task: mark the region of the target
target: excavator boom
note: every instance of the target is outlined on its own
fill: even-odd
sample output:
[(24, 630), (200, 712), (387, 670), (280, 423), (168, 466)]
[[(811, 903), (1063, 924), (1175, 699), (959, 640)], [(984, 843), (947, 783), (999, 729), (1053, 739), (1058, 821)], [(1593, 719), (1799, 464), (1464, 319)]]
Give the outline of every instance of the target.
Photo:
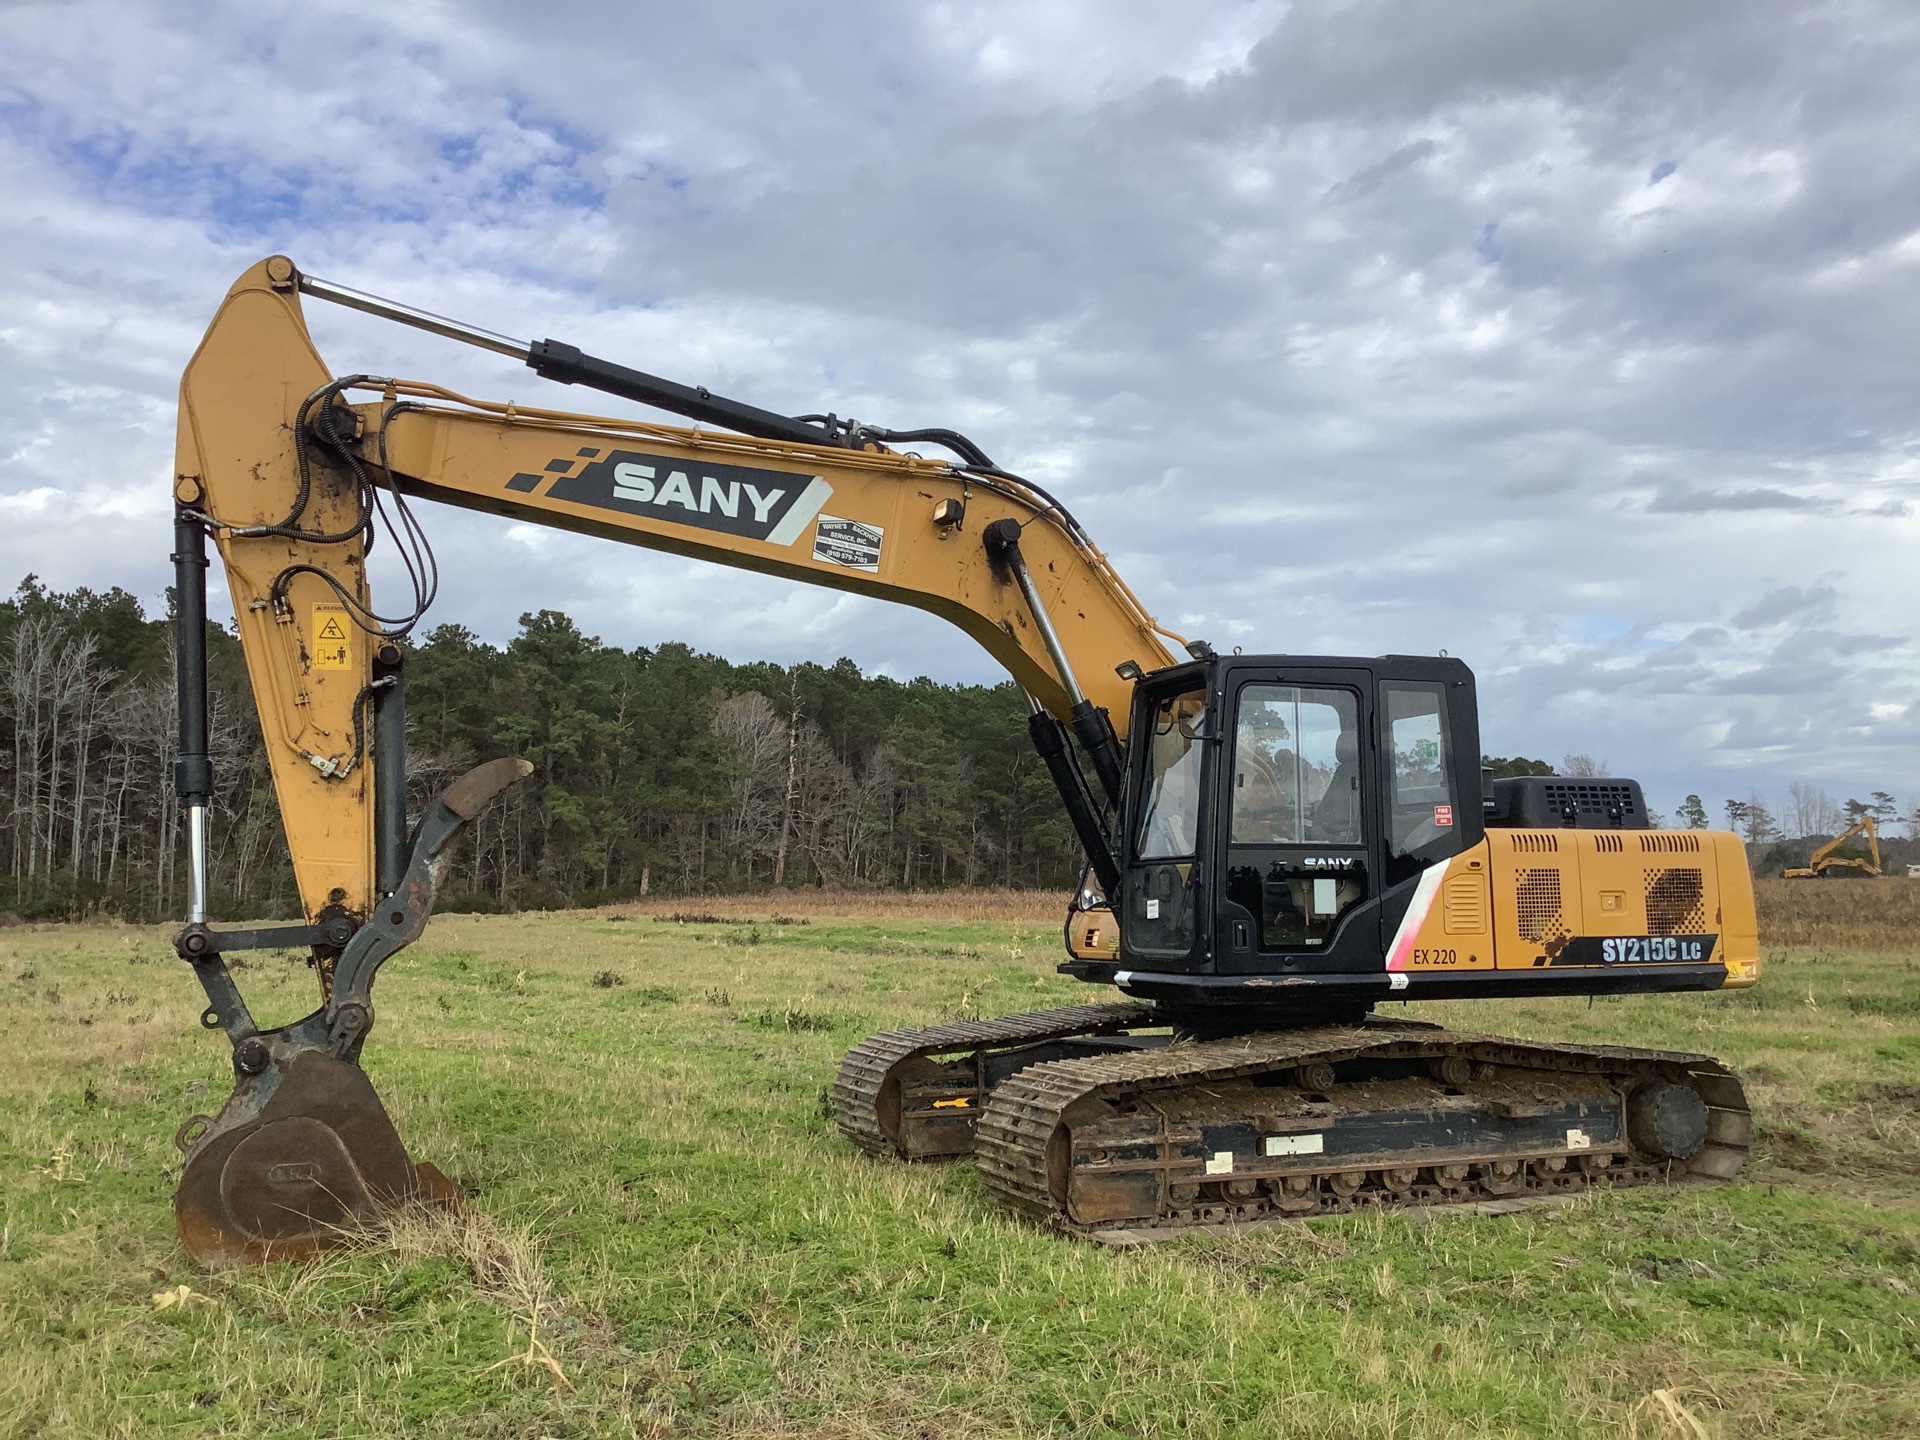
[[(1162, 632), (1070, 515), (1040, 490), (1003, 473), (905, 454), (831, 446), (825, 429), (787, 420), (816, 444), (473, 401), (437, 386), (363, 375), (335, 381), (312, 344), (301, 308), (303, 282), (330, 296), (355, 293), (302, 278), (282, 256), (252, 267), (231, 289), (182, 378), (175, 489), (188, 521), (211, 530), (223, 559), (305, 907), (365, 914), (374, 897), (374, 807), (362, 716), (383, 650), (413, 616), (374, 619), (360, 562), (374, 504), (420, 498), (917, 606), (953, 621), (987, 649), (1044, 708), (1071, 723), (1077, 704), (1124, 717), (1132, 692), (1115, 667), (1156, 670), (1173, 662)], [(1021, 566), (998, 562), (979, 537), (1012, 526)], [(709, 396), (694, 406), (705, 414), (767, 416)], [(618, 368), (599, 362), (571, 373), (594, 380)]]

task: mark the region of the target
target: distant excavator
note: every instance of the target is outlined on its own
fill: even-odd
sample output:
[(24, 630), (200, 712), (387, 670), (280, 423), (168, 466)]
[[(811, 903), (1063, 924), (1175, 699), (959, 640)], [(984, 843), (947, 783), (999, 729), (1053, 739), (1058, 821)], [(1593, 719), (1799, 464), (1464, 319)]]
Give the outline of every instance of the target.
[[(360, 1065), (377, 970), (424, 931), (459, 833), (492, 797), (531, 771), (519, 758), (490, 760), (409, 816), (405, 774), (404, 637), (431, 601), (438, 573), (411, 503), (440, 503), (921, 607), (953, 622), (1002, 663), (1031, 699), (1030, 735), (1090, 864), (1067, 925), (1067, 973), (1127, 1000), (875, 1035), (847, 1054), (831, 1091), (836, 1121), (852, 1144), (887, 1159), (974, 1157), (997, 1201), (1063, 1232), (1157, 1234), (1372, 1206), (1435, 1205), (1736, 1175), (1752, 1128), (1740, 1081), (1708, 1055), (1503, 1039), (1373, 1013), (1389, 1001), (1707, 991), (1755, 984), (1761, 959), (1746, 852), (1734, 834), (1652, 829), (1639, 785), (1621, 779), (1483, 776), (1474, 675), (1453, 657), (1217, 653), (1156, 623), (1062, 503), (949, 429), (890, 430), (822, 415), (788, 417), (626, 368), (556, 341), (518, 341), (310, 277), (276, 255), (235, 282), (183, 376), (174, 485), (181, 739), (175, 783), (188, 819), (190, 915), (175, 944), (207, 993), (203, 1023), (230, 1043), (236, 1088), (219, 1114), (188, 1120), (176, 1210), (183, 1244), (207, 1266), (310, 1255), (404, 1202), (456, 1198), (438, 1170), (412, 1161)], [(303, 924), (215, 929), (206, 885), (210, 781), (205, 652), (208, 540), (223, 564), (303, 905)], [(473, 400), (434, 384), (331, 370), (308, 338), (303, 298), (340, 303), (520, 360), (546, 378), (608, 392), (700, 421), (695, 428)], [(256, 1025), (224, 956), (293, 944), (312, 951), (320, 1008), (276, 1029)], [(383, 519), (413, 575), (412, 605), (376, 611), (363, 559)]]
[[(1783, 872), (1784, 878), (1796, 879), (1813, 878), (1838, 878), (1856, 874), (1877, 878), (1884, 874), (1883, 862), (1877, 839), (1877, 826), (1872, 814), (1863, 814), (1848, 828), (1813, 852), (1806, 866), (1789, 868)], [(1856, 836), (1864, 836), (1870, 854), (1866, 858), (1838, 853), (1845, 843)]]

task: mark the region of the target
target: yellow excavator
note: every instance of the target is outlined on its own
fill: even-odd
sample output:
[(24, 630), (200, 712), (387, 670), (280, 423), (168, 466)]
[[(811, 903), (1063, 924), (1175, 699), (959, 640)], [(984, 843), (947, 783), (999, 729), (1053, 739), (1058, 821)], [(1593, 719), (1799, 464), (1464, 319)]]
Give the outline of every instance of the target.
[[(1782, 878), (1828, 878), (1844, 876), (1849, 871), (1876, 878), (1885, 874), (1877, 838), (1877, 826), (1873, 815), (1863, 813), (1852, 825), (1812, 853), (1806, 866), (1786, 868)], [(1870, 857), (1863, 857), (1839, 854), (1841, 848), (1854, 836), (1864, 836)]]
[[(884, 1158), (974, 1157), (999, 1202), (1067, 1233), (1147, 1237), (1367, 1206), (1444, 1204), (1737, 1174), (1752, 1130), (1739, 1079), (1703, 1054), (1506, 1040), (1375, 1013), (1381, 1002), (1473, 997), (1620, 994), (1751, 986), (1760, 972), (1754, 905), (1743, 848), (1733, 834), (1653, 830), (1634, 781), (1548, 777), (1484, 780), (1472, 672), (1447, 656), (1224, 655), (1157, 624), (1062, 503), (949, 429), (895, 431), (826, 414), (788, 417), (624, 367), (555, 341), (522, 342), (306, 275), (277, 255), (247, 270), (223, 301), (182, 380), (174, 487), (180, 738), (175, 782), (187, 819), (189, 916), (177, 939), (231, 1048), (235, 1087), (220, 1112), (182, 1125), (177, 1221), (186, 1248), (207, 1266), (311, 1255), (407, 1203), (458, 1199), (439, 1171), (410, 1157), (357, 1060), (377, 1018), (371, 991), (379, 968), (423, 932), (461, 829), (531, 767), (510, 757), (479, 766), (410, 818), (405, 793), (405, 635), (432, 600), (438, 572), (415, 504), (425, 499), (922, 607), (953, 622), (991, 652), (1031, 698), (1030, 733), (1089, 861), (1067, 919), (1066, 974), (1121, 992), (1118, 1001), (877, 1035), (848, 1052), (830, 1092), (838, 1125), (852, 1144)], [(224, 567), (305, 914), (300, 924), (219, 930), (208, 922), (207, 539)], [(696, 421), (692, 428), (474, 400), (433, 384), (329, 369), (308, 337), (303, 301), (332, 301), (502, 354), (559, 383), (590, 387)], [(321, 985), (317, 1009), (278, 1029), (256, 1026), (225, 957), (264, 946), (310, 948)], [(383, 525), (408, 563), (409, 604), (376, 609), (363, 561)]]

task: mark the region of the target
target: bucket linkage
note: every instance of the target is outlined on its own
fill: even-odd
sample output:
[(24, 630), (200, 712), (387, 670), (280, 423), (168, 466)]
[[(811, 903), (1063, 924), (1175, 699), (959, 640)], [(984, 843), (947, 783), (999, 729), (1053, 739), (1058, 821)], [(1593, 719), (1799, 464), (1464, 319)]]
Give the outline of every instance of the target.
[(417, 827), (402, 880), (340, 949), (323, 1007), (283, 1028), (259, 1031), (220, 952), (232, 939), (197, 923), (181, 931), (175, 946), (192, 965), (209, 998), (203, 1024), (224, 1030), (232, 1045), (236, 1086), (217, 1117), (194, 1116), (175, 1137), (187, 1159), (174, 1202), (184, 1248), (208, 1269), (279, 1259), (305, 1259), (379, 1225), (383, 1213), (412, 1202), (458, 1204), (458, 1190), (434, 1165), (412, 1161), (358, 1059), (374, 1020), (370, 989), (379, 967), (423, 933), (460, 833), (494, 797), (532, 772), (525, 760), (500, 759), (478, 766), (443, 792)]

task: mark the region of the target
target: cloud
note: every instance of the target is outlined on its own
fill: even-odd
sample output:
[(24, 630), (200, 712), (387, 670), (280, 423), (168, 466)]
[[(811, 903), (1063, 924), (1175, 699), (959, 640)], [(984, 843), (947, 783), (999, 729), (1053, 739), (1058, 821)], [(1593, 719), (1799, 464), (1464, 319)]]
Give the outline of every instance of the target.
[(1439, 144), (1431, 138), (1423, 138), (1401, 146), (1382, 159), (1329, 188), (1327, 198), (1339, 201), (1352, 201), (1371, 195), (1396, 178), (1415, 168), (1439, 152)]
[(1831, 508), (1831, 503), (1818, 497), (1795, 494), (1775, 487), (1755, 487), (1726, 491), (1708, 491), (1676, 483), (1662, 483), (1646, 506), (1649, 513), (1697, 515), (1728, 511), (1784, 510), (1799, 511)]
[(1729, 623), (1740, 629), (1751, 630), (1778, 624), (1791, 619), (1808, 620), (1827, 620), (1833, 615), (1837, 596), (1833, 586), (1825, 585), (1806, 589), (1796, 586), (1788, 586), (1767, 592), (1758, 601), (1735, 614)]
[[(1920, 613), (1910, 498), (1919, 475), (1920, 155), (1898, 138), (1920, 130), (1920, 12), (1891, 0), (1802, 7), (1385, 0), (934, 6), (729, 0), (712, 6), (349, 3), (269, 14), (234, 1), (87, 0), (0, 8), (0, 232), (10, 283), (0, 290), (0, 566), (63, 586), (121, 584), (160, 601), (175, 383), (224, 286), (259, 255), (285, 250), (314, 272), (518, 336), (548, 336), (789, 413), (825, 408), (894, 426), (953, 425), (1062, 494), (1150, 607), (1253, 650), (1457, 653), (1478, 669), (1488, 746), (1501, 753), (1592, 753), (1679, 793), (1799, 778), (1920, 791), (1920, 749), (1876, 704), (1920, 715), (1913, 637), (1883, 618)], [(485, 516), (424, 512), (448, 578), (435, 616), (504, 639), (520, 611), (555, 605), (622, 645), (682, 639), (743, 658), (854, 657), (895, 674), (990, 679), (991, 664), (930, 617), (556, 533), (522, 544)], [(507, 360), (312, 305), (315, 339), (333, 367), (410, 374), (480, 395), (583, 406)], [(1865, 716), (1843, 736), (1816, 716)]]

